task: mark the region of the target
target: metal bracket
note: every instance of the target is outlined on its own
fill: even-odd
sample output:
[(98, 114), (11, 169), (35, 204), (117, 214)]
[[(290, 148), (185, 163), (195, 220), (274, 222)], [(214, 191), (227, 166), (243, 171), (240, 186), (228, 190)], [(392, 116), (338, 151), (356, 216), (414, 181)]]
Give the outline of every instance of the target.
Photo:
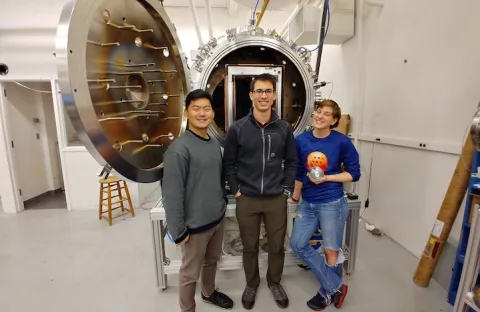
[(97, 176), (98, 176), (104, 179), (107, 179), (110, 174), (112, 170), (112, 167), (108, 164), (106, 164), (98, 174), (97, 172)]

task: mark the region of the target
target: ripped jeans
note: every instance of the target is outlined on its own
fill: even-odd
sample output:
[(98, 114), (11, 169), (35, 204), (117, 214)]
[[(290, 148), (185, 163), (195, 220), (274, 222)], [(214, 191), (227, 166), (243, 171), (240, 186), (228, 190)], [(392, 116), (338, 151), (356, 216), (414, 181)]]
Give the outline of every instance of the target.
[[(321, 286), (319, 292), (321, 295), (329, 301), (331, 295), (341, 288), (343, 284), (343, 275), (342, 264), (345, 258), (342, 252), (343, 237), (345, 224), (349, 212), (346, 196), (328, 203), (318, 204), (311, 204), (302, 200), (299, 206), (297, 215), (294, 222), (291, 239), (291, 246), (293, 250), (310, 268), (315, 275)], [(322, 233), (323, 242), (319, 250), (315, 250), (309, 243), (312, 236), (319, 227)], [(324, 249), (330, 249), (338, 252), (337, 264), (330, 266), (327, 261)]]

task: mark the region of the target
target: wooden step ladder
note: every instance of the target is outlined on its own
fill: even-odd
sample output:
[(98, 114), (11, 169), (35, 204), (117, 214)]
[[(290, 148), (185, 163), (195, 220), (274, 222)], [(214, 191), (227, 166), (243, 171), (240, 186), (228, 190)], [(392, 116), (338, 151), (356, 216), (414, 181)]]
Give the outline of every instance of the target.
[[(99, 180), (100, 184), (99, 214), (99, 218), (101, 221), (103, 217), (108, 220), (110, 227), (112, 224), (113, 219), (129, 214), (133, 217), (135, 217), (135, 214), (129, 191), (128, 186), (125, 181), (116, 177), (112, 176), (107, 178)], [(116, 210), (121, 209), (122, 213), (117, 214), (114, 216), (112, 216), (112, 211)], [(128, 202), (129, 207), (125, 206), (124, 202)], [(107, 211), (104, 211), (103, 207), (107, 207)], [(122, 194), (122, 190), (124, 190), (124, 194)], [(104, 216), (105, 213), (109, 216)]]

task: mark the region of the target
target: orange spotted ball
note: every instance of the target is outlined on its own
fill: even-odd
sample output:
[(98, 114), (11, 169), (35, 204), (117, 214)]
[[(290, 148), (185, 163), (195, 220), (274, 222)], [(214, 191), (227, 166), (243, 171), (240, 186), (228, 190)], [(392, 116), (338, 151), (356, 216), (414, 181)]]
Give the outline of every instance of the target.
[(307, 166), (308, 170), (310, 170), (315, 166), (320, 168), (324, 171), (326, 171), (328, 164), (328, 160), (324, 153), (318, 152), (313, 152), (308, 155), (307, 160)]

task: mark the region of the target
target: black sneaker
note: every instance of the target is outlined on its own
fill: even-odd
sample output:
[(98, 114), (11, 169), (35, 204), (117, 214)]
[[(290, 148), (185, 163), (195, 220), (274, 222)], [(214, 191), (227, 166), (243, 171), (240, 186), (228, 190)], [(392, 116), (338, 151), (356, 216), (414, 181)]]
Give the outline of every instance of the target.
[(208, 297), (206, 297), (202, 292), (201, 297), (204, 302), (210, 303), (224, 309), (232, 309), (233, 307), (233, 301), (226, 295), (216, 290)]
[(332, 295), (332, 301), (334, 304), (336, 308), (340, 308), (343, 304), (345, 298), (347, 294), (348, 288), (348, 286), (343, 284), (339, 291)]
[(248, 286), (246, 286), (242, 296), (242, 304), (244, 308), (249, 310), (253, 308), (255, 302), (257, 289), (256, 288), (252, 288)]
[(307, 306), (313, 310), (318, 311), (323, 311), (329, 304), (323, 296), (319, 293), (317, 293), (314, 297), (307, 302)]
[(310, 270), (310, 267), (304, 264), (298, 264), (298, 268), (299, 267), (305, 270)]
[(288, 307), (289, 303), (289, 300), (282, 286), (278, 284), (279, 285), (275, 285), (269, 286), (270, 289), (273, 297), (276, 303), (280, 308), (284, 308)]

